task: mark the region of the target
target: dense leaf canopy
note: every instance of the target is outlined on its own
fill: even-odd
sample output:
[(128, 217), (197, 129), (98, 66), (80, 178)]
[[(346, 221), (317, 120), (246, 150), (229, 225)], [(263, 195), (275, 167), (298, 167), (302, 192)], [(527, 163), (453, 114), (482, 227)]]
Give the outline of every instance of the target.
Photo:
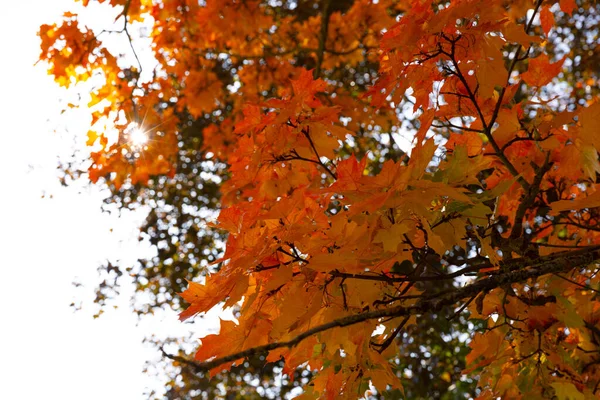
[[(332, 0), (265, 1), (257, 0), (82, 0), (84, 8), (107, 7), (115, 11), (117, 29), (95, 30), (83, 26), (78, 15), (66, 12), (61, 23), (40, 27), (41, 55), (58, 84), (69, 88), (88, 87), (90, 97), (78, 106), (88, 107), (92, 124), (86, 138), (91, 152), (63, 164), (66, 179), (85, 177), (112, 190), (106, 207), (150, 209), (141, 234), (155, 247), (157, 256), (141, 260), (137, 266), (106, 265), (105, 273), (116, 280), (100, 283), (97, 300), (102, 306), (112, 295), (124, 270), (137, 284), (136, 311), (142, 315), (166, 306), (181, 310), (182, 321), (220, 306), (233, 308), (238, 321), (221, 321), (220, 333), (203, 337), (194, 357), (169, 352), (158, 340), (171, 379), (166, 388), (168, 398), (223, 397), (282, 397), (300, 393), (306, 398), (371, 397), (401, 398), (536, 398), (585, 399), (600, 395), (600, 313), (598, 265), (600, 258), (600, 192), (596, 189), (600, 168), (598, 57), (600, 7), (593, 2), (569, 0), (458, 0), (454, 1)], [(129, 46), (126, 55), (110, 46), (115, 37)]]

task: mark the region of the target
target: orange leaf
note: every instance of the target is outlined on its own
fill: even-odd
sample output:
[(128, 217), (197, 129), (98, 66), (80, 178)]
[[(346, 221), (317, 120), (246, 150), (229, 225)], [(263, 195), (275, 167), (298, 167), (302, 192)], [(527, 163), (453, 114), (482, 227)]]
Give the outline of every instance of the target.
[(315, 108), (321, 106), (321, 102), (315, 98), (315, 93), (324, 91), (327, 86), (326, 82), (320, 79), (313, 79), (313, 75), (312, 70), (308, 71), (303, 69), (298, 79), (292, 81), (292, 85), (296, 98), (304, 102), (309, 106)]
[[(201, 339), (201, 345), (195, 356), (196, 360), (206, 361), (216, 357), (220, 357), (244, 350), (244, 349), (265, 344), (268, 340), (271, 327), (271, 322), (260, 314), (256, 314), (251, 316), (248, 320), (240, 320), (240, 326), (231, 321), (221, 320), (221, 326), (219, 334), (208, 335)], [(219, 369), (211, 370), (211, 375), (217, 373)]]
[(508, 21), (505, 26), (503, 32), (505, 37), (508, 41), (518, 43), (524, 46), (529, 46), (532, 42), (535, 43), (542, 41), (538, 36), (532, 36), (527, 34), (524, 29), (523, 25), (517, 24), (512, 21)]
[(235, 287), (238, 282), (234, 274), (227, 276), (217, 275), (207, 276), (204, 284), (188, 281), (188, 288), (180, 294), (190, 305), (187, 309), (180, 313), (179, 319), (183, 321), (199, 313), (208, 311), (222, 300)]
[(555, 23), (554, 15), (553, 14), (550, 10), (550, 6), (547, 5), (542, 7), (540, 14), (540, 20), (542, 28), (547, 37), (550, 31), (553, 27)]
[(478, 133), (469, 131), (467, 131), (460, 134), (456, 133), (451, 135), (450, 138), (446, 144), (446, 148), (450, 150), (455, 148), (455, 146), (466, 146), (468, 156), (474, 156), (481, 153), (483, 144), (482, 140)]
[(576, 1), (574, 0), (560, 0), (559, 3), (561, 10), (569, 15), (572, 15), (573, 11), (577, 8)]
[(597, 191), (585, 197), (581, 198), (577, 198), (576, 200), (563, 200), (552, 203), (551, 206), (553, 211), (558, 212), (570, 210), (578, 210), (588, 208), (593, 208), (600, 207), (600, 191)]
[(535, 86), (543, 86), (549, 83), (552, 79), (558, 75), (566, 58), (566, 56), (554, 63), (550, 63), (547, 55), (544, 53), (534, 59), (530, 60), (529, 64), (528, 71), (522, 74), (522, 78), (528, 85)]

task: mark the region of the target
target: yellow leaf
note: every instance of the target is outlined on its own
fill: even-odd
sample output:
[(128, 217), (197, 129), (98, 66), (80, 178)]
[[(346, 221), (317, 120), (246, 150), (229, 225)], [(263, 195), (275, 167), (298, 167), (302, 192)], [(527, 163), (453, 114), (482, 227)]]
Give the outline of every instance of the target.
[(407, 233), (410, 229), (403, 224), (393, 224), (390, 228), (386, 229), (380, 229), (377, 233), (372, 243), (383, 243), (384, 251), (387, 252), (396, 252), (398, 245), (402, 242), (403, 238), (403, 234)]
[(502, 109), (499, 113), (496, 121), (499, 125), (497, 129), (493, 133), (494, 138), (497, 143), (501, 145), (512, 139), (521, 128), (519, 120), (517, 115), (516, 110), (512, 110)]
[(95, 142), (99, 136), (97, 132), (92, 130), (89, 130), (87, 135), (88, 139), (86, 142), (87, 147), (88, 146), (92, 146)]
[(440, 378), (444, 381), (450, 383), (452, 379), (451, 375), (446, 371), (445, 372), (441, 374)]
[(587, 208), (591, 208), (600, 207), (600, 191), (597, 191), (583, 198), (579, 198), (575, 200), (563, 200), (552, 203), (551, 206), (553, 211), (558, 212), (569, 210), (577, 210)]
[(572, 383), (566, 382), (555, 382), (550, 385), (555, 389), (555, 393), (559, 400), (585, 400), (585, 396), (580, 392), (577, 389)]
[(579, 136), (584, 143), (593, 145), (597, 150), (600, 149), (600, 126), (597, 124), (600, 119), (600, 102), (596, 102), (590, 106), (582, 109), (579, 113), (578, 117), (581, 125), (581, 131)]
[(264, 290), (268, 292), (272, 291), (285, 284), (291, 280), (293, 276), (293, 267), (283, 265), (278, 268), (272, 273), (270, 278), (267, 282), (265, 286)]

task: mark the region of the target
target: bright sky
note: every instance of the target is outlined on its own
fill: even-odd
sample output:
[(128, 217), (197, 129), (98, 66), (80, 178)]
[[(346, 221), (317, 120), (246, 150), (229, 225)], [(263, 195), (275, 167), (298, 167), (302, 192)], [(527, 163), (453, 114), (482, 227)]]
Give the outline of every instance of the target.
[[(181, 334), (187, 330), (172, 314), (145, 322), (136, 327), (136, 318), (128, 310), (128, 293), (123, 296), (119, 309), (105, 313), (99, 320), (93, 320), (90, 303), (98, 265), (106, 259), (120, 258), (125, 264), (150, 251), (138, 242), (136, 227), (144, 216), (140, 214), (108, 215), (100, 212), (102, 196), (98, 189), (81, 186), (62, 188), (56, 178), (57, 155), (69, 153), (75, 135), (85, 135), (86, 125), (74, 119), (67, 122), (67, 126), (57, 126), (56, 118), (61, 108), (58, 99), (62, 93), (46, 74), (43, 66), (33, 66), (39, 53), (37, 29), (40, 24), (54, 21), (71, 6), (73, 0), (21, 0), (3, 2), (0, 17), (0, 134), (0, 173), (2, 177), (0, 192), (1, 227), (0, 234), (0, 399), (142, 399), (145, 387), (161, 387), (142, 373), (145, 360), (158, 358), (157, 353), (141, 344), (143, 336)], [(84, 310), (75, 314), (69, 306), (74, 297), (84, 300)], [(86, 285), (84, 289), (75, 289), (72, 285), (74, 278)], [(53, 134), (56, 128), (62, 135)]]

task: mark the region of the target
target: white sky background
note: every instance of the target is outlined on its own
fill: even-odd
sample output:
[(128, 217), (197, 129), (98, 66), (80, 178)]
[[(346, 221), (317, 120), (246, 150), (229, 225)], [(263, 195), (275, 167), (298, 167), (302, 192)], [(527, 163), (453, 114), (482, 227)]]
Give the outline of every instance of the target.
[[(65, 10), (72, 9), (73, 0), (3, 0), (0, 15), (0, 196), (0, 399), (142, 399), (146, 387), (160, 388), (162, 384), (141, 373), (145, 360), (158, 358), (157, 353), (142, 344), (143, 337), (155, 334), (161, 336), (182, 334), (187, 331), (186, 326), (178, 322), (174, 313), (136, 325), (137, 320), (128, 307), (130, 287), (125, 289), (117, 310), (110, 310), (97, 320), (92, 319), (93, 309), (90, 305), (97, 276), (96, 268), (106, 259), (121, 259), (125, 265), (150, 251), (137, 241), (137, 228), (145, 215), (130, 213), (119, 217), (100, 212), (102, 193), (96, 188), (81, 184), (66, 188), (60, 186), (56, 177), (57, 154), (69, 154), (75, 135), (86, 136), (86, 122), (68, 121), (67, 132), (55, 123), (62, 107), (57, 100), (63, 93), (46, 73), (43, 65), (33, 66), (39, 54), (37, 31), (40, 24), (54, 22)], [(76, 313), (68, 306), (75, 298), (84, 299), (84, 310)], [(76, 277), (86, 288), (75, 289), (71, 284)], [(64, 132), (59, 135), (52, 133), (55, 128)]]

